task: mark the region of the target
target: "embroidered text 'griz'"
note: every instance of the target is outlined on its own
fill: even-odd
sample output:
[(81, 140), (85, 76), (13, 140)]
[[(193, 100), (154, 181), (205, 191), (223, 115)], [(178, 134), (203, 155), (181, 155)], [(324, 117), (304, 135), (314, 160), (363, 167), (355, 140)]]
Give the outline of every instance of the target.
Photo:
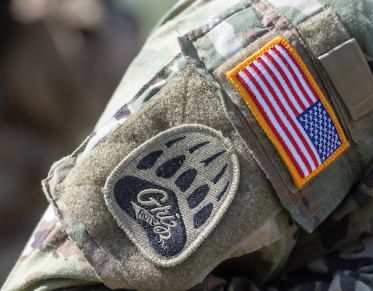
[(181, 251), (185, 244), (186, 240), (186, 232), (183, 220), (182, 220), (175, 193), (170, 190), (133, 176), (125, 176), (117, 181), (114, 187), (114, 195), (118, 204), (127, 214), (141, 225), (146, 233), (153, 248), (160, 254), (167, 257), (175, 255)]
[(109, 176), (104, 188), (105, 200), (110, 211), (120, 226), (132, 241), (148, 259), (161, 266), (173, 266), (185, 260), (202, 242), (218, 223), (230, 204), (238, 187), (239, 173), (238, 161), (230, 142), (214, 129), (200, 125), (183, 125), (164, 132), (156, 136), (139, 147), (126, 157)]

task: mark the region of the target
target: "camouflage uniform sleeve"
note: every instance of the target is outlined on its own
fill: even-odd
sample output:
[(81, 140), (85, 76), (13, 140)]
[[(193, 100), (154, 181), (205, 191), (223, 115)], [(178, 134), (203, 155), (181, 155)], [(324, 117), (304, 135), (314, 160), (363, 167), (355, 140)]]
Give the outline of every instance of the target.
[(289, 258), (286, 267), (281, 271), (284, 275), (268, 284), (275, 290), (373, 290), (373, 210), (373, 169), (367, 175), (349, 194), (336, 211), (312, 234), (301, 233), (297, 244)]
[[(248, 238), (232, 256), (233, 265), (226, 265), (224, 269), (219, 267), (194, 289), (199, 290), (352, 290), (369, 290), (373, 289), (372, 220), (372, 175), (357, 187), (357, 192), (353, 191), (333, 214), (313, 234), (306, 234), (291, 220), (287, 212), (282, 211)], [(62, 230), (50, 207), (39, 224), (4, 286), (4, 290), (45, 290), (76, 287), (89, 289), (104, 288), (96, 274), (79, 250)], [(162, 27), (152, 35), (147, 44), (128, 72), (98, 124), (105, 124), (118, 109), (138, 91), (153, 92), (167, 81), (167, 72), (163, 70), (163, 75), (158, 75), (149, 83), (150, 78), (156, 74), (159, 68), (167, 64), (179, 54), (179, 47), (176, 41), (176, 37), (198, 26), (208, 18), (229, 7), (228, 1), (198, 1), (197, 3), (210, 3), (210, 10), (196, 12), (198, 5), (191, 5), (190, 11), (184, 10), (193, 1), (183, 1), (174, 15), (180, 14), (182, 20)], [(259, 288), (247, 278), (234, 277), (229, 280), (221, 280), (222, 275), (226, 275), (233, 270), (244, 275), (249, 270), (267, 275), (261, 279), (267, 283)], [(278, 5), (277, 9), (294, 22), (308, 11), (301, 11), (303, 0), (292, 2), (296, 6), (292, 7)], [(349, 7), (333, 1), (315, 1), (307, 1), (309, 7), (313, 2), (317, 9), (321, 3), (333, 6), (342, 16), (347, 13), (343, 7)], [(126, 116), (139, 109), (148, 97), (144, 92), (144, 97), (131, 107), (123, 106), (122, 114)], [(358, 36), (361, 44), (365, 44), (364, 48), (367, 55), (373, 55), (368, 39)], [(179, 69), (176, 61), (171, 67), (169, 74), (175, 74)], [(351, 29), (355, 29), (358, 21), (352, 16), (350, 20)], [(275, 280), (271, 280), (272, 276), (279, 274), (280, 270), (284, 275)], [(270, 0), (273, 5), (291, 2)], [(132, 82), (129, 75), (142, 76)], [(153, 66), (145, 68), (149, 63), (149, 58), (154, 62)], [(126, 90), (122, 90), (124, 85), (131, 84)], [(193, 19), (186, 17), (187, 13), (193, 15)], [(146, 88), (141, 88), (145, 83), (150, 85)], [(362, 238), (357, 244), (357, 238)], [(235, 3), (240, 1), (229, 1)]]
[(94, 287), (101, 288), (99, 279), (80, 251), (63, 230), (54, 213), (52, 208), (49, 206), (39, 222), (25, 247), (12, 271), (4, 285), (2, 290), (53, 290), (61, 288), (86, 287), (90, 290)]
[[(203, 287), (205, 291), (216, 290), (253, 290), (257, 291), (262, 290), (274, 291), (285, 290), (297, 291), (304, 290), (339, 290), (346, 291), (351, 290), (366, 291), (373, 290), (373, 171), (372, 169), (363, 181), (353, 189), (339, 207), (314, 233), (308, 234), (296, 228), (278, 229), (280, 225), (284, 227), (286, 223), (281, 223), (276, 228), (273, 222), (270, 227), (264, 227), (250, 238), (253, 242), (257, 236), (272, 235), (268, 245), (257, 250), (245, 249), (250, 255), (252, 261), (259, 261), (266, 262), (265, 266), (257, 263), (256, 268), (267, 268), (271, 265), (273, 269), (282, 257), (282, 260), (290, 250), (291, 251), (286, 263), (277, 274), (264, 285), (258, 286), (246, 277), (234, 277), (229, 280), (225, 280), (211, 275), (206, 278)], [(275, 238), (278, 231), (289, 234)], [(292, 242), (297, 245), (291, 249)]]
[[(175, 75), (174, 69), (178, 66), (173, 66), (169, 72), (162, 72), (162, 79), (155, 73), (181, 53), (176, 37), (181, 33), (185, 33), (194, 27), (202, 24), (206, 19), (206, 15), (212, 17), (220, 13), (237, 2), (236, 0), (231, 3), (214, 3), (217, 1), (211, 1), (207, 8), (197, 9), (207, 5), (202, 1), (194, 1), (184, 0), (177, 3), (160, 21), (144, 47), (127, 71), (98, 122), (92, 136), (93, 143), (102, 137), (101, 133), (97, 134), (99, 128), (107, 135), (107, 128), (111, 129), (113, 119), (125, 119), (135, 111), (141, 107), (143, 103), (128, 109), (127, 104), (136, 93), (144, 90), (143, 86), (151, 80), (152, 85), (151, 90), (156, 90), (159, 84), (164, 85), (164, 79), (168, 74)], [(73, 288), (93, 290), (107, 290), (99, 278), (78, 248), (61, 228), (61, 225), (51, 206), (49, 206), (34, 231), (3, 286), (1, 290), (53, 290), (63, 288)], [(209, 282), (213, 282), (211, 286), (221, 285), (222, 279), (214, 280), (209, 278)], [(177, 22), (173, 19), (180, 15), (188, 15), (188, 17), (181, 17)], [(173, 22), (173, 26), (164, 24), (173, 20)], [(149, 67), (149, 59), (154, 63)]]

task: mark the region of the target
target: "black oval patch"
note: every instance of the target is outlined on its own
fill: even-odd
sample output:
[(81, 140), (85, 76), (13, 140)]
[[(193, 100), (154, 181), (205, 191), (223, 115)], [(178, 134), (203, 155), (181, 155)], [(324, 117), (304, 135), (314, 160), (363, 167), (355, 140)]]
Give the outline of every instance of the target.
[(149, 169), (153, 167), (160, 156), (161, 156), (163, 152), (162, 150), (158, 150), (150, 153), (140, 160), (140, 161), (137, 166), (137, 168), (142, 170), (147, 169)]
[(156, 174), (158, 177), (167, 178), (169, 178), (173, 176), (180, 168), (185, 160), (186, 156), (184, 155), (180, 155), (167, 161), (163, 164), (157, 169)]
[(189, 189), (189, 188), (192, 184), (197, 174), (197, 170), (195, 169), (189, 169), (184, 172), (176, 179), (175, 183), (179, 188), (180, 190), (184, 192)]
[(201, 227), (211, 215), (213, 208), (213, 204), (211, 203), (209, 203), (196, 213), (193, 217), (194, 228), (197, 229)]
[(189, 207), (189, 208), (193, 208), (192, 209), (198, 206), (204, 199), (208, 193), (209, 191), (209, 186), (206, 184), (204, 184), (193, 191), (193, 192), (187, 199)]

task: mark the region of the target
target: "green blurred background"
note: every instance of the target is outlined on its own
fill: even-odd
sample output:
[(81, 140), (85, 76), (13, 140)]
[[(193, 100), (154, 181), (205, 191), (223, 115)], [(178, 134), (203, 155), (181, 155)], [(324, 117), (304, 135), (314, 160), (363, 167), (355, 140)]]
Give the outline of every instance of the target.
[(90, 0), (2, 0), (0, 6), (0, 256), (0, 286), (6, 277), (47, 205), (40, 186), (40, 181), (46, 176), (51, 163), (74, 150), (91, 131), (127, 67), (138, 52), (150, 31), (165, 12), (174, 4), (176, 0), (114, 0), (110, 1)]

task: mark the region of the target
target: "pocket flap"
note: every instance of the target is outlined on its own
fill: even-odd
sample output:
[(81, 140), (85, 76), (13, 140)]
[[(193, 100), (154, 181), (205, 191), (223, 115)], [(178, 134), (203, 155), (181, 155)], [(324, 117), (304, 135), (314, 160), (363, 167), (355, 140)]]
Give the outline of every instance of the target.
[(320, 56), (319, 59), (332, 81), (349, 112), (353, 120), (357, 120), (369, 112), (373, 109), (373, 75), (365, 58), (360, 48), (355, 39), (351, 39), (334, 48), (328, 52)]

